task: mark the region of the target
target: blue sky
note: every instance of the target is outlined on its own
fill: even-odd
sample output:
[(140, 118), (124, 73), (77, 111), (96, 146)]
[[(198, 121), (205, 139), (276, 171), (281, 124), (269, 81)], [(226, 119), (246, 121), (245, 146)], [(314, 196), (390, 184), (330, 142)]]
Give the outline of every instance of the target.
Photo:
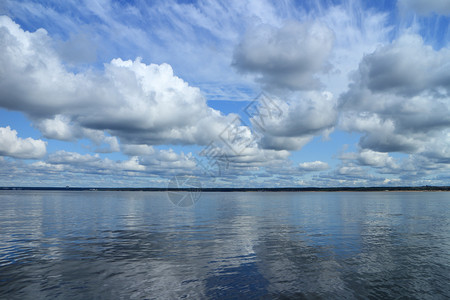
[(6, 1), (0, 7), (0, 186), (78, 186), (165, 187), (173, 176), (193, 176), (208, 187), (364, 186), (448, 185), (450, 177), (450, 66), (449, 31), (450, 2), (441, 0), (357, 1), (107, 1)]

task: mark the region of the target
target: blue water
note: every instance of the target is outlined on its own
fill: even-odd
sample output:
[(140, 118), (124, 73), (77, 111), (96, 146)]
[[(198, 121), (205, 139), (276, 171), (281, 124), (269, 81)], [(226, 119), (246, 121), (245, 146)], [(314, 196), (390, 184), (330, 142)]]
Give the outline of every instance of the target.
[(72, 192), (0, 191), (0, 299), (174, 299), (181, 298), (204, 299), (287, 299), (291, 298), (310, 299), (450, 299), (450, 193), (441, 192), (293, 193), (202, 193), (195, 206), (179, 207), (170, 202), (166, 192)]

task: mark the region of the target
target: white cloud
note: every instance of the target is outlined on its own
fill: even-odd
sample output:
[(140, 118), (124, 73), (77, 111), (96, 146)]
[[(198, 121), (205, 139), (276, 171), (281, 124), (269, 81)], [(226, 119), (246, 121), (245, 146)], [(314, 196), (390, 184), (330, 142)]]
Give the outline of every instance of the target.
[(53, 139), (65, 141), (70, 141), (75, 139), (75, 136), (79, 135), (78, 131), (79, 129), (70, 124), (70, 121), (68, 117), (63, 115), (56, 115), (52, 118), (37, 120), (39, 121), (35, 122), (36, 126), (45, 137), (49, 139)]
[(359, 166), (366, 166), (376, 168), (378, 172), (385, 173), (398, 173), (400, 170), (400, 165), (396, 162), (394, 158), (387, 153), (383, 152), (378, 152), (368, 149), (359, 149), (359, 152), (355, 153), (345, 153), (339, 156), (340, 159), (347, 163), (353, 163)]
[(0, 156), (6, 156), (23, 159), (35, 159), (43, 157), (46, 153), (46, 142), (41, 140), (37, 140), (30, 138), (23, 139), (17, 136), (17, 131), (12, 129), (8, 126), (6, 127), (0, 127)]
[[(126, 143), (137, 144), (196, 144), (205, 145), (217, 137), (234, 115), (224, 116), (219, 112), (207, 106), (206, 101), (198, 88), (191, 87), (184, 81), (174, 75), (171, 66), (165, 64), (157, 65), (153, 64), (147, 65), (139, 59), (134, 61), (115, 59), (106, 65), (103, 73), (87, 72), (72, 73), (66, 70), (52, 48), (50, 39), (45, 30), (41, 29), (33, 33), (24, 31), (8, 17), (2, 16), (0, 20), (0, 40), (4, 50), (0, 55), (0, 74), (4, 79), (0, 84), (0, 106), (27, 113), (36, 123), (37, 128), (48, 138), (67, 140), (84, 137), (92, 138), (92, 130), (97, 131), (94, 136), (100, 134), (104, 131)], [(113, 150), (118, 150), (117, 144), (110, 138), (103, 138), (102, 142), (112, 145)], [(98, 149), (101, 153), (108, 150)]]
[(450, 87), (449, 83), (450, 74), (448, 61), (450, 61), (450, 50), (446, 48), (435, 50), (430, 46), (426, 45), (420, 37), (415, 35), (404, 35), (391, 44), (381, 47), (371, 54), (366, 55), (361, 62), (358, 70), (354, 75), (354, 80), (348, 92), (342, 95), (340, 106), (342, 113), (340, 120), (341, 129), (360, 132), (364, 134), (360, 141), (360, 147), (382, 152), (391, 152), (420, 153), (435, 147), (435, 143), (440, 140), (449, 143), (445, 137), (450, 123)]
[(363, 149), (358, 155), (357, 160), (359, 161), (361, 165), (364, 165), (376, 167), (386, 167), (395, 168), (396, 164), (393, 158), (388, 155), (388, 153), (385, 153), (377, 152), (367, 149)]
[(319, 161), (315, 161), (311, 162), (307, 162), (301, 163), (299, 164), (299, 168), (300, 170), (308, 172), (321, 171), (329, 169), (329, 165), (325, 162)]
[(337, 120), (338, 114), (336, 100), (330, 92), (307, 92), (295, 93), (286, 97), (284, 101), (278, 97), (273, 96), (269, 96), (259, 100), (257, 113), (250, 119), (254, 128), (259, 129), (262, 135), (260, 143), (263, 148), (272, 149), (298, 150), (311, 140), (316, 135), (327, 133), (332, 130)]
[(419, 14), (426, 15), (433, 13), (444, 15), (450, 15), (450, 2), (447, 0), (399, 0), (398, 3), (399, 8), (403, 10), (408, 9), (415, 11)]
[(330, 54), (333, 44), (334, 37), (332, 31), (325, 25), (318, 23), (300, 23), (292, 21), (280, 28), (276, 28), (270, 25), (260, 25), (248, 31), (234, 52), (233, 64), (240, 72), (256, 74), (257, 80), (264, 84), (267, 88), (286, 88), (294, 90), (307, 90), (319, 88), (320, 83), (315, 76), (318, 72), (323, 72), (327, 66), (327, 60)]
[(387, 92), (402, 96), (414, 96), (419, 94), (426, 90), (432, 90), (438, 95), (440, 88), (447, 92), (450, 87), (448, 80), (450, 77), (450, 73), (447, 67), (450, 56), (450, 50), (446, 48), (436, 51), (430, 46), (424, 44), (423, 40), (419, 35), (408, 34), (402, 36), (391, 44), (380, 48), (371, 54), (365, 56), (359, 67), (358, 80), (358, 84), (366, 88), (371, 92)]
[(396, 132), (396, 125), (394, 120), (390, 119), (385, 119), (376, 114), (368, 112), (355, 113), (353, 112), (346, 113), (341, 114), (340, 121), (340, 128), (349, 131), (355, 131), (364, 133), (359, 142), (359, 143), (362, 148), (366, 148), (381, 152), (398, 152), (411, 153), (416, 151), (421, 144), (412, 136), (403, 134), (400, 132)]

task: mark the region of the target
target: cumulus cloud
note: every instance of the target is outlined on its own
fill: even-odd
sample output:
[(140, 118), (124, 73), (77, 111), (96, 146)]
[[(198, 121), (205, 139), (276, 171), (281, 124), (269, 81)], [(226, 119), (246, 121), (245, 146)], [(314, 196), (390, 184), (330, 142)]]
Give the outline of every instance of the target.
[(256, 74), (258, 80), (269, 88), (287, 88), (293, 90), (307, 90), (319, 88), (320, 83), (316, 76), (320, 72), (326, 71), (327, 61), (333, 46), (333, 32), (326, 26), (320, 23), (300, 23), (292, 21), (279, 28), (268, 25), (260, 25), (248, 31), (235, 50), (233, 58), (233, 64), (237, 70), (246, 73)]
[(174, 74), (170, 65), (145, 64), (140, 59), (125, 61), (121, 59), (115, 59), (105, 65), (103, 73), (90, 71), (75, 73), (69, 72), (62, 63), (52, 47), (52, 43), (46, 31), (42, 29), (32, 32), (24, 31), (8, 17), (2, 16), (0, 20), (0, 41), (3, 50), (0, 56), (0, 75), (2, 79), (0, 83), (0, 106), (10, 109), (25, 112), (35, 121), (37, 127), (46, 137), (64, 140), (71, 140), (85, 135), (87, 130), (105, 131), (126, 143), (135, 144), (206, 144), (217, 137), (233, 116), (223, 116), (220, 112), (208, 107), (199, 89), (190, 86)]
[(376, 172), (382, 174), (396, 174), (401, 173), (402, 169), (401, 165), (397, 163), (395, 159), (387, 153), (383, 152), (379, 152), (368, 149), (359, 149), (358, 153), (346, 153), (342, 154), (339, 158), (344, 162), (344, 166), (346, 165), (350, 165), (362, 167), (366, 167), (375, 168)]
[(419, 35), (408, 34), (402, 36), (391, 44), (378, 49), (373, 53), (365, 56), (360, 64), (358, 74), (359, 85), (366, 87), (369, 91), (374, 93), (381, 92), (387, 92), (401, 96), (414, 96), (419, 94), (426, 90), (430, 90), (438, 95), (443, 92), (448, 93), (450, 76), (448, 68), (448, 62), (450, 55), (450, 50), (446, 48), (436, 51), (430, 46), (424, 44), (423, 40)]
[(299, 169), (303, 171), (308, 172), (321, 171), (329, 169), (329, 165), (325, 162), (319, 161), (315, 161), (311, 162), (307, 162), (301, 163), (299, 165)]
[(419, 14), (426, 15), (433, 13), (445, 15), (450, 15), (450, 2), (446, 0), (399, 0), (398, 3), (399, 8), (403, 10), (413, 10)]
[(46, 142), (41, 140), (37, 140), (30, 138), (23, 139), (17, 136), (17, 131), (12, 129), (8, 126), (6, 127), (0, 127), (0, 156), (7, 156), (15, 158), (26, 159), (35, 159), (43, 157), (46, 153)]
[(80, 129), (75, 125), (70, 124), (70, 120), (67, 116), (61, 115), (56, 115), (52, 118), (42, 119), (36, 121), (35, 125), (45, 137), (49, 139), (53, 139), (65, 141), (70, 141), (74, 140), (78, 136), (79, 138)]
[(435, 142), (440, 140), (449, 143), (446, 137), (450, 123), (450, 87), (449, 83), (450, 73), (449, 69), (450, 50), (446, 48), (436, 50), (425, 44), (418, 35), (404, 35), (391, 44), (379, 48), (371, 54), (365, 56), (361, 62), (358, 70), (354, 75), (354, 81), (350, 86), (349, 91), (341, 96), (340, 105), (342, 112), (340, 123), (342, 129), (350, 131), (357, 131), (363, 133), (360, 143), (360, 147), (382, 152), (393, 152), (420, 153), (432, 148)]
[(363, 149), (359, 154), (358, 152), (357, 158), (358, 162), (362, 165), (364, 165), (376, 167), (388, 167), (395, 168), (396, 164), (393, 158), (386, 153), (377, 152), (367, 149)]
[[(418, 150), (418, 148), (421, 144), (413, 136), (404, 134), (397, 131), (395, 119), (386, 119), (376, 113), (366, 112), (354, 113), (356, 112), (344, 112), (340, 119), (340, 128), (344, 130), (361, 132), (363, 135), (358, 144), (363, 148), (371, 149), (375, 151), (384, 152), (397, 152), (412, 153)], [(420, 140), (421, 138), (426, 139), (426, 134), (417, 133), (422, 137), (416, 137)]]
[(307, 92), (295, 93), (283, 99), (272, 95), (260, 98), (256, 104), (256, 113), (252, 116), (251, 121), (253, 128), (259, 129), (261, 136), (260, 144), (262, 148), (280, 150), (280, 149), (291, 150), (299, 150), (316, 135), (327, 134), (332, 130), (337, 120), (338, 115), (336, 100), (330, 92)]

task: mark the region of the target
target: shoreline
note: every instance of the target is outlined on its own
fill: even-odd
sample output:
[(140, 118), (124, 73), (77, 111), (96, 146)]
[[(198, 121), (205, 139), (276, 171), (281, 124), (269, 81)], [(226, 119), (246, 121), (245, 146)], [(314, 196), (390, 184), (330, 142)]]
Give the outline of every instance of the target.
[(295, 187), (277, 188), (194, 188), (120, 188), (85, 187), (0, 187), (0, 191), (5, 190), (46, 191), (135, 191), (158, 192), (176, 191), (183, 192), (265, 192), (446, 192), (450, 191), (450, 186), (422, 186), (418, 187), (331, 187), (327, 188), (311, 187), (299, 188)]

